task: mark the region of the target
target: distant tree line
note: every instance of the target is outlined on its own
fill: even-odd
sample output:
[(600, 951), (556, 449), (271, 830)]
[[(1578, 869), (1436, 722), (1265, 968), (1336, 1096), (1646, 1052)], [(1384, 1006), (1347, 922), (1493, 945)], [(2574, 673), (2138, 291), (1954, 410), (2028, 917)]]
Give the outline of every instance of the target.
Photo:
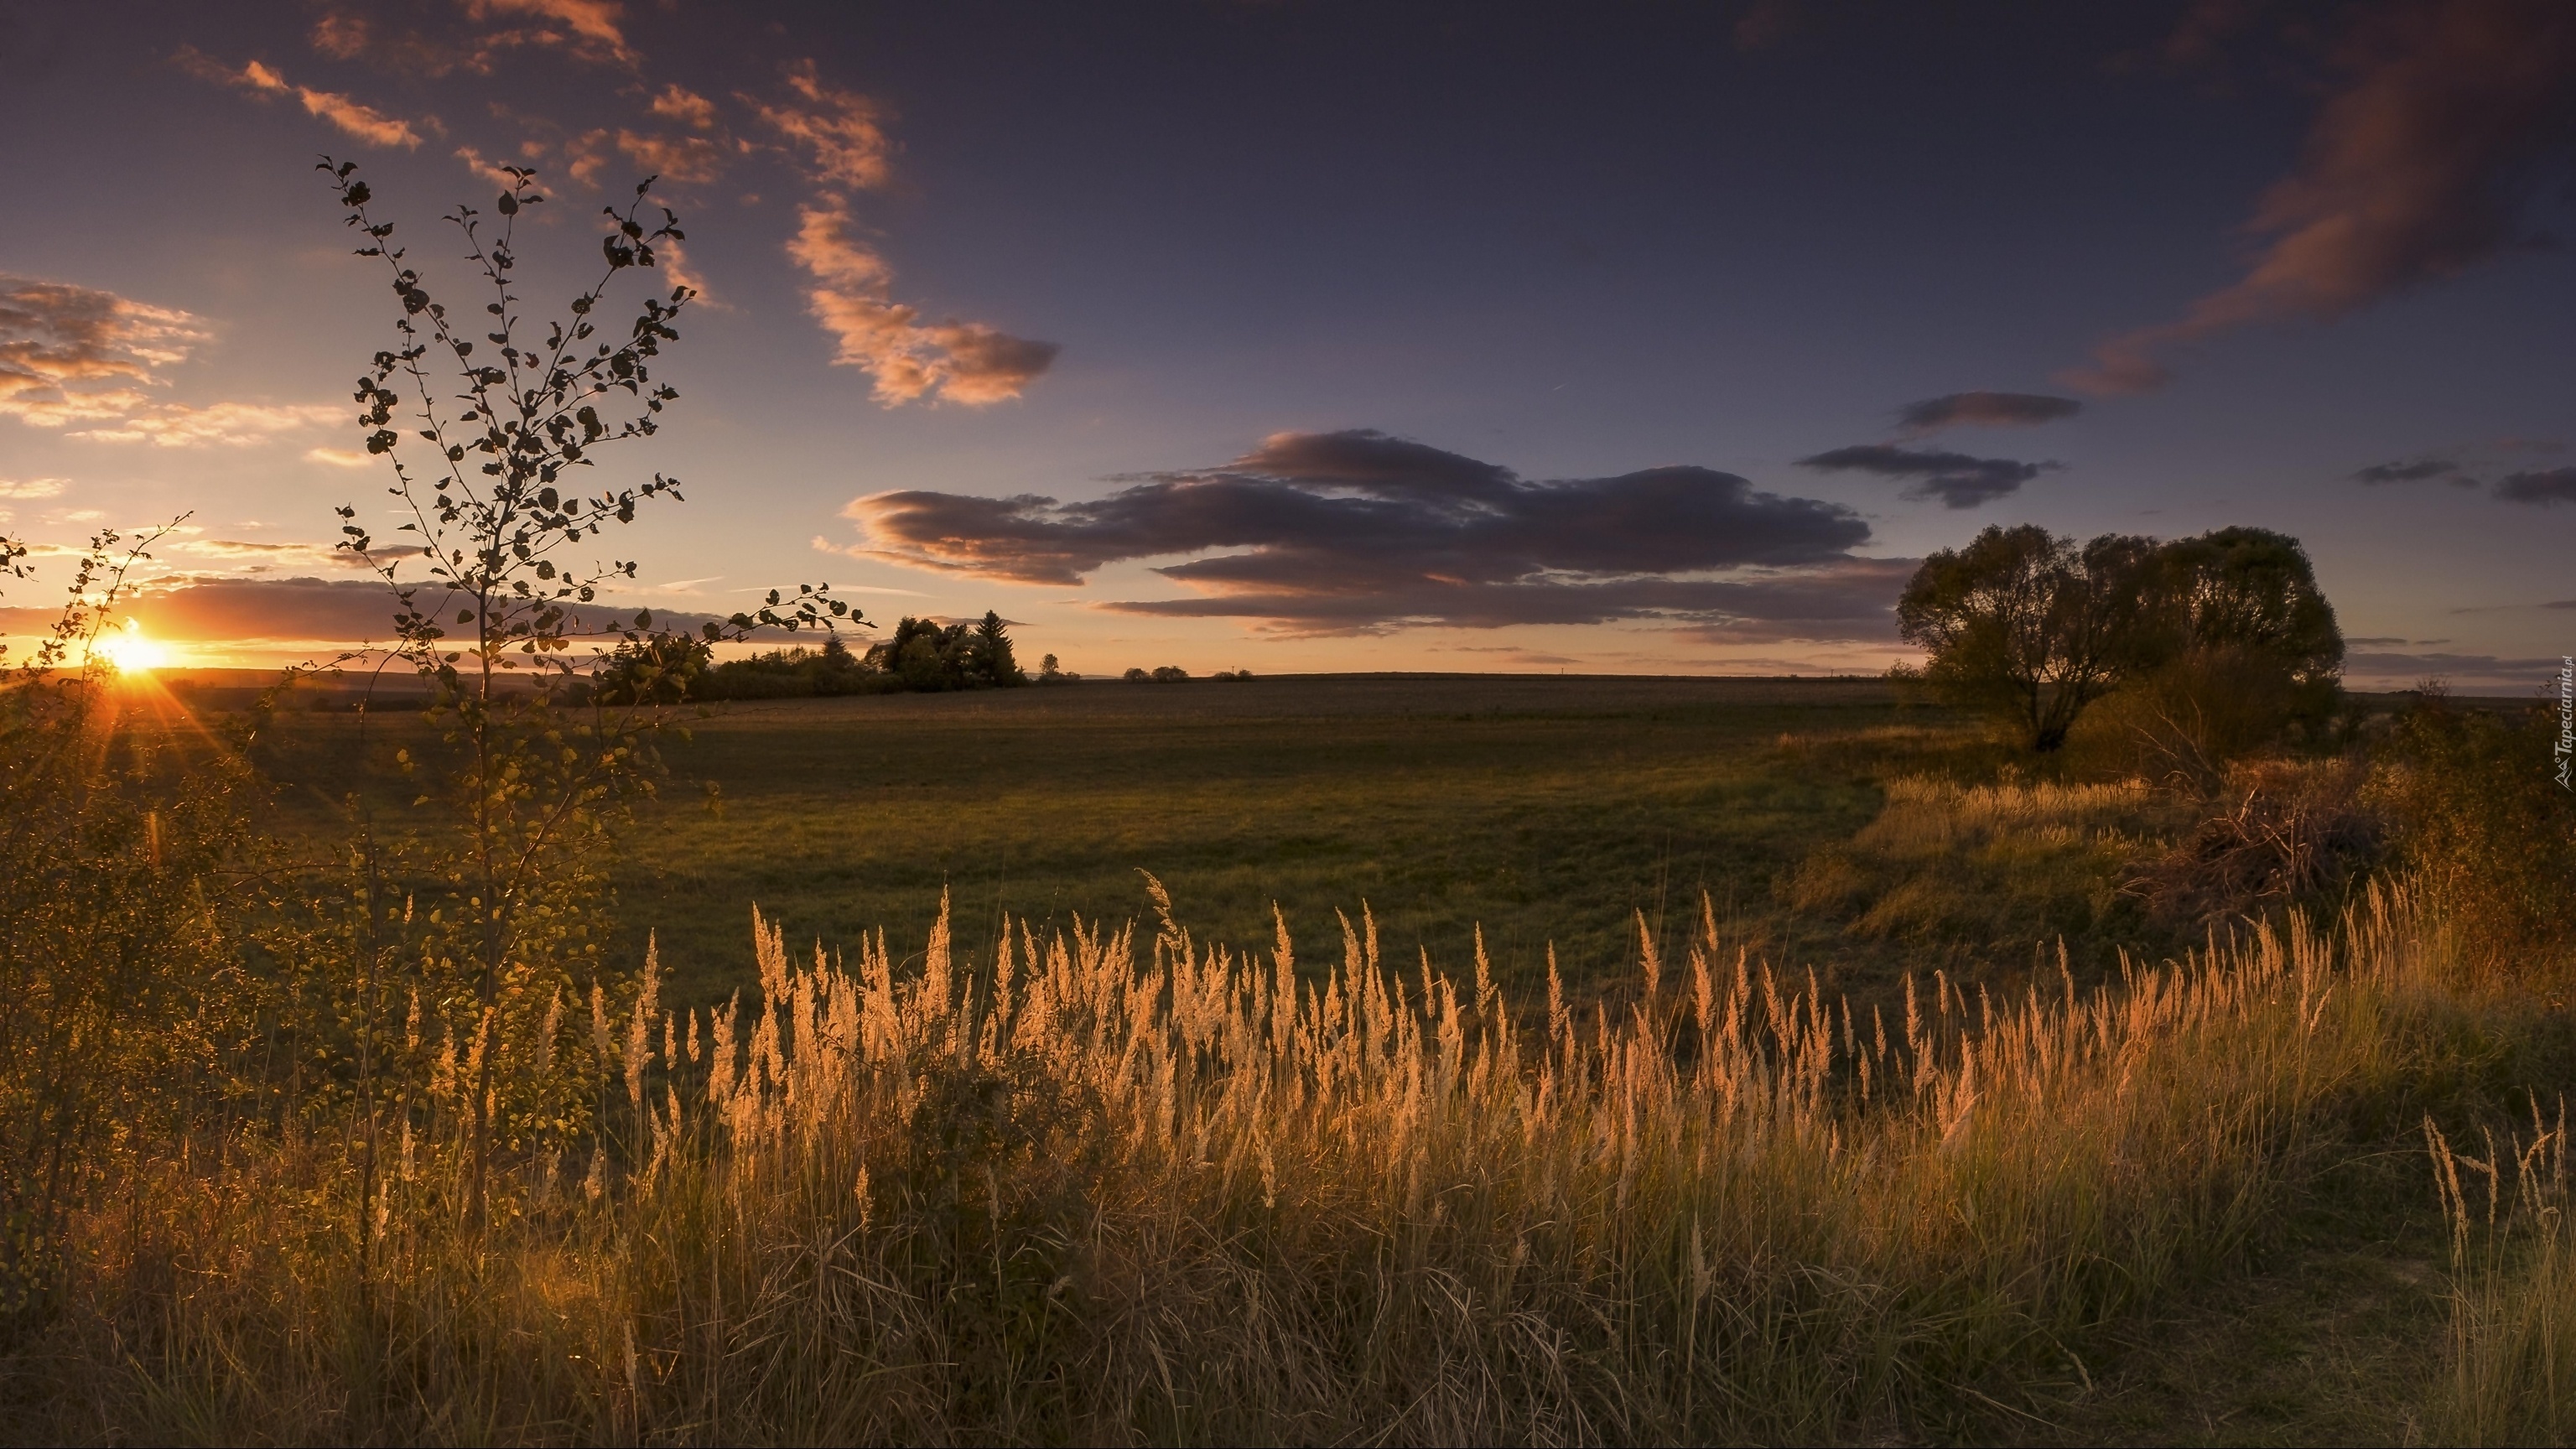
[[(706, 643), (684, 635), (661, 636), (617, 652), (595, 678), (600, 698), (610, 703), (739, 700), (1008, 688), (1033, 682), (1017, 661), (1007, 625), (990, 610), (980, 621), (948, 624), (908, 616), (901, 619), (890, 636), (859, 653), (834, 636), (817, 648), (793, 647), (717, 662)], [(1049, 654), (1038, 683), (1070, 682)]]
[(2338, 710), (2344, 641), (2302, 546), (2291, 536), (2236, 526), (2173, 541), (2107, 533), (2082, 544), (2035, 525), (1988, 528), (1967, 546), (1927, 557), (1899, 602), (1900, 633), (1929, 656), (1916, 676), (1943, 699), (2005, 720), (2028, 748), (2045, 753), (2062, 748), (2094, 705), (2105, 705), (2094, 732), (2111, 735), (2150, 771), (2205, 775), (2227, 756), (2294, 735), (2318, 735)]

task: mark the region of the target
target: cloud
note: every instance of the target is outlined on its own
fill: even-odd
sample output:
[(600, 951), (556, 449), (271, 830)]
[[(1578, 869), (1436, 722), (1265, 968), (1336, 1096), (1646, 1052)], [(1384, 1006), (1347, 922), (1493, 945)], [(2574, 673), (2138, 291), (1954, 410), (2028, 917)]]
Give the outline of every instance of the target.
[(1647, 618), (1686, 627), (1694, 637), (1717, 643), (1894, 637), (1893, 606), (1918, 561), (1854, 559), (1836, 565), (1730, 580), (1638, 579), (1589, 582), (1548, 579), (1478, 583), (1425, 577), (1366, 594), (1318, 594), (1303, 590), (1249, 591), (1194, 598), (1106, 603), (1109, 612), (1156, 617), (1257, 619), (1298, 634), (1379, 633), (1402, 627), (1498, 628), (1519, 625), (1586, 625)]
[(159, 369), (184, 361), (193, 347), (209, 339), (198, 320), (187, 312), (136, 302), (102, 290), (0, 274), (0, 412), (39, 426), (60, 427), (70, 423), (122, 417), (150, 402), (142, 388), (162, 383)]
[(2383, 687), (2408, 687), (2427, 679), (2439, 679), (2449, 683), (2511, 688), (2554, 680), (2563, 664), (2558, 657), (2502, 657), (2486, 654), (2428, 653), (2363, 650), (2347, 654), (2344, 671), (2348, 682), (2377, 684)]
[(782, 135), (808, 159), (814, 179), (822, 184), (864, 190), (882, 187), (888, 179), (891, 143), (884, 130), (882, 107), (866, 96), (832, 87), (820, 80), (815, 61), (805, 58), (786, 68), (786, 83), (794, 98), (774, 105), (746, 95), (740, 97), (760, 119)]
[(69, 480), (47, 477), (28, 479), (16, 479), (0, 478), (0, 499), (29, 500), (57, 497), (64, 491)]
[(2563, 502), (2576, 504), (2576, 465), (2541, 471), (2524, 471), (2508, 475), (2494, 483), (2494, 495), (2502, 500), (2539, 506), (2547, 506)]
[(655, 96), (649, 107), (654, 114), (701, 131), (712, 130), (715, 125), (715, 110), (712, 101), (672, 82)]
[(307, 450), (303, 456), (304, 460), (328, 466), (353, 469), (371, 466), (378, 460), (362, 451), (318, 447)]
[(1973, 391), (1946, 395), (1910, 404), (1899, 411), (1899, 426), (1906, 436), (1919, 437), (1957, 426), (2035, 426), (2074, 417), (2083, 409), (2080, 401), (2051, 395), (1982, 391)]
[(2369, 485), (2415, 482), (2440, 479), (2462, 487), (2478, 487), (2478, 480), (2467, 475), (2458, 461), (2441, 458), (2425, 458), (2377, 464), (2362, 468), (2350, 475), (2351, 480)]
[(641, 133), (621, 128), (617, 133), (618, 147), (643, 168), (665, 181), (682, 184), (701, 184), (716, 181), (722, 172), (725, 153), (715, 140), (702, 136), (671, 136)]
[(584, 59), (632, 64), (639, 58), (627, 43), (621, 27), (623, 8), (616, 0), (465, 0), (466, 15), (476, 21), (488, 21), (498, 17), (522, 17), (534, 23), (523, 28), (496, 32), (479, 38), (486, 50), (513, 45), (541, 45), (562, 48)]
[[(174, 575), (144, 582), (125, 597), (119, 613), (133, 616), (152, 637), (175, 642), (337, 648), (389, 643), (395, 638), (393, 598), (381, 580)], [(33, 607), (0, 607), (0, 634), (24, 634), (50, 627), (59, 610)], [(631, 621), (634, 605), (605, 604), (584, 609), (578, 617), (594, 630), (616, 629)], [(694, 631), (721, 615), (653, 609), (655, 626)], [(423, 590), (423, 602), (436, 602), (435, 590)]]
[(335, 404), (277, 405), (224, 402), (201, 407), (171, 404), (133, 413), (110, 426), (76, 430), (68, 436), (102, 442), (148, 442), (158, 447), (243, 446), (270, 441), (281, 434), (299, 432), (345, 418), (348, 410)]
[(1937, 499), (1951, 509), (1968, 509), (2012, 493), (2044, 471), (2059, 471), (2063, 465), (2053, 462), (2030, 463), (2007, 459), (1984, 459), (1953, 452), (1911, 450), (1885, 445), (1854, 445), (1796, 460), (1799, 466), (1822, 471), (1858, 471), (1884, 476), (1917, 479), (1900, 496), (1917, 500)]
[(411, 545), (379, 547), (364, 556), (328, 545), (307, 543), (248, 541), (217, 539), (190, 539), (169, 545), (174, 551), (246, 566), (248, 572), (257, 573), (283, 568), (324, 568), (342, 570), (364, 569), (374, 563), (421, 555), (426, 549)]
[[(191, 47), (183, 47), (176, 57), (183, 66), (198, 75), (259, 94), (290, 95), (298, 99), (309, 114), (326, 120), (352, 138), (375, 146), (417, 148), (424, 138), (408, 122), (385, 114), (341, 94), (292, 85), (278, 72), (254, 59), (237, 71)], [(435, 119), (422, 123), (434, 130), (439, 129)]]
[(506, 190), (515, 184), (516, 179), (500, 168), (500, 164), (486, 159), (478, 148), (466, 146), (457, 148), (454, 154), (475, 175), (489, 183)]
[(2179, 320), (2133, 331), (2102, 343), (2090, 364), (2060, 375), (2069, 386), (2100, 395), (2153, 391), (2171, 377), (2159, 355), (2172, 346), (2252, 323), (2292, 319), (2331, 321), (2408, 289), (2469, 270), (2509, 245), (2529, 182), (2528, 164), (2555, 133), (2576, 78), (2576, 9), (2556, 0), (2447, 0), (2382, 8), (2358, 20), (2336, 55), (2346, 81), (2325, 101), (2310, 128), (2301, 165), (2260, 197), (2246, 231), (2262, 243), (2243, 278), (2194, 302)]
[(1059, 349), (1056, 344), (1014, 337), (979, 323), (921, 323), (917, 308), (890, 299), (891, 272), (882, 259), (853, 234), (853, 222), (843, 198), (826, 192), (816, 204), (800, 207), (800, 230), (786, 250), (818, 283), (807, 293), (809, 310), (837, 342), (834, 364), (860, 367), (872, 376), (878, 401), (892, 405), (933, 397), (969, 405), (984, 405), (1014, 398), (1050, 366)]
[(1044, 496), (985, 498), (918, 490), (871, 494), (846, 508), (867, 539), (854, 553), (939, 570), (1032, 584), (1075, 584), (1113, 562), (1199, 554), (1153, 570), (1196, 591), (1193, 597), (1103, 604), (1112, 611), (1149, 616), (1257, 618), (1292, 632), (1352, 633), (1426, 624), (1472, 627), (1653, 618), (1798, 635), (1820, 628), (1835, 636), (1882, 625), (1909, 565), (1850, 557), (1869, 527), (1847, 507), (1758, 491), (1744, 478), (1693, 466), (1662, 467), (1610, 477), (1531, 482), (1492, 464), (1367, 429), (1323, 434), (1280, 433), (1224, 467), (1121, 476), (1122, 488), (1101, 499), (1066, 503)]

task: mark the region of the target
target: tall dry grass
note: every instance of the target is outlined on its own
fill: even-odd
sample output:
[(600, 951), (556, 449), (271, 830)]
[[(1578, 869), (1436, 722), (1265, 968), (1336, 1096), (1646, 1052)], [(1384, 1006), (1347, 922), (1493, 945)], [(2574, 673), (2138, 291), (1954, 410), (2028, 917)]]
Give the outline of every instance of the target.
[(1259, 955), (1199, 944), (1165, 912), (1152, 937), (1085, 926), (1046, 940), (1021, 925), (995, 960), (969, 968), (939, 927), (917, 972), (898, 972), (881, 935), (850, 960), (791, 958), (776, 929), (755, 923), (761, 990), (718, 1012), (595, 1011), (591, 1032), (625, 1067), (607, 1112), (633, 1144), (525, 1163), (487, 1222), (467, 1218), (461, 1132), (474, 1043), (447, 1043), (440, 1078), (388, 1156), (362, 1232), (354, 1158), (336, 1139), (236, 1140), (161, 1162), (81, 1220), (74, 1308), (17, 1372), (21, 1431), (48, 1437), (315, 1440), (1738, 1440), (1922, 1433), (2025, 1409), (2050, 1383), (2077, 1384), (2096, 1328), (2239, 1251), (2328, 1138), (2332, 1103), (2399, 1072), (2407, 999), (2440, 968), (2405, 902), (2380, 894), (2329, 934), (2298, 925), (2104, 986), (1993, 1000), (1938, 977), (1910, 988), (1902, 1016), (1864, 1016), (1717, 946), (1713, 920), (1671, 961), (1641, 931), (1638, 1003), (1619, 1014), (1505, 1002), (1480, 954), (1471, 980), (1383, 957), (1365, 915), (1327, 972), (1301, 971), (1286, 933)]
[(2468, 1444), (2565, 1444), (2576, 1438), (2576, 1212), (2571, 1212), (2566, 1113), (2562, 1102), (2551, 1126), (2533, 1100), (2531, 1136), (2509, 1132), (2500, 1143), (2491, 1129), (2456, 1147), (2430, 1120), (2424, 1125), (2436, 1182), (2452, 1234), (2453, 1282), (2447, 1370), (2430, 1427), (2438, 1441)]

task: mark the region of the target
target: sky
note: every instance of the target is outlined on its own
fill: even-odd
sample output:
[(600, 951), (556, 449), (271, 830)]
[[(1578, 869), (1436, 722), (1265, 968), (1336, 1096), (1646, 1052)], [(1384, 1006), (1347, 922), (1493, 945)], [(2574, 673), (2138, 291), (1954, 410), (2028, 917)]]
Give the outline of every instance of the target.
[(679, 390), (655, 436), (599, 449), (586, 488), (684, 481), (596, 547), (640, 566), (619, 603), (724, 615), (797, 583), (828, 581), (873, 619), (1003, 615), (1025, 656), (1091, 674), (1137, 667), (1776, 674), (1874, 671), (1904, 657), (1892, 606), (1919, 559), (1995, 525), (2174, 536), (2252, 524), (2302, 539), (2347, 636), (2354, 685), (2532, 689), (2576, 643), (2576, 8), (2541, 0), (2278, 3), (1528, 6), (1313, 3), (714, 5), (688, 0), (424, 0), (202, 5), (1, 3), (0, 532), (28, 543), (35, 579), (0, 582), (0, 633), (47, 619), (87, 534), (183, 520), (134, 572), (133, 615), (188, 663), (279, 663), (390, 634), (383, 594), (335, 543), (344, 503), (384, 542), (396, 522), (350, 392), (399, 315), (381, 262), (357, 256), (317, 156), (355, 162), (434, 295), (478, 303), (449, 210), (493, 211), (505, 164), (532, 168), (547, 200), (514, 223), (531, 316), (597, 271), (599, 210), (646, 181), (686, 234), (615, 300), (693, 287), (655, 377)]

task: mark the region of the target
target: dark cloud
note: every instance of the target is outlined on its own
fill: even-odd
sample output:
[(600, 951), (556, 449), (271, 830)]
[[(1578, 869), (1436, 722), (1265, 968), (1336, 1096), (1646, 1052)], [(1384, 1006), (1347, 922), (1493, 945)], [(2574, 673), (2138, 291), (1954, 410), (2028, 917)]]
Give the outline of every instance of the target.
[(2565, 502), (2576, 503), (2576, 465), (2546, 470), (2517, 472), (2498, 480), (2494, 486), (2495, 497), (2508, 501), (2543, 506)]
[(2074, 417), (2083, 407), (2078, 400), (2050, 395), (1981, 391), (1951, 394), (1910, 404), (1899, 411), (1899, 426), (1908, 436), (1923, 436), (1955, 426), (2035, 426)]
[[(1368, 429), (1324, 434), (1280, 434), (1224, 467), (1119, 476), (1124, 487), (1104, 498), (1067, 503), (1034, 494), (992, 499), (912, 489), (860, 498), (845, 511), (867, 534), (859, 553), (912, 565), (1027, 583), (1072, 584), (1111, 562), (1199, 554), (1155, 571), (1199, 591), (1193, 598), (1108, 604), (1113, 610), (1146, 615), (1263, 618), (1302, 631), (1348, 632), (1430, 623), (1469, 627), (1665, 616), (1705, 621), (1830, 621), (1838, 631), (1886, 609), (1902, 582), (1881, 576), (1893, 566), (1849, 557), (1870, 530), (1848, 507), (1761, 492), (1741, 477), (1694, 466), (1663, 467), (1610, 477), (1531, 482), (1500, 466)], [(1674, 577), (1729, 570), (1753, 575), (1725, 580)], [(1877, 591), (1867, 609), (1846, 597), (1854, 587)]]
[(2431, 678), (2455, 685), (2518, 688), (2555, 679), (2563, 663), (2558, 657), (2503, 657), (2481, 654), (2392, 652), (2365, 650), (2348, 654), (2345, 663), (2346, 680), (2389, 686), (2410, 686)]
[(1915, 480), (1901, 495), (1916, 500), (1937, 499), (1952, 509), (1968, 509), (2010, 494), (2043, 472), (2061, 469), (2060, 463), (1978, 458), (1955, 452), (1913, 450), (1876, 444), (1844, 447), (1797, 460), (1798, 465), (1820, 471), (1856, 471)]
[[(148, 635), (173, 642), (284, 645), (338, 648), (392, 641), (394, 608), (387, 587), (377, 581), (310, 578), (169, 577), (143, 584), (121, 598), (117, 614), (134, 618)], [(40, 634), (54, 623), (58, 611), (49, 608), (0, 607), (0, 634)], [(632, 618), (631, 608), (605, 604), (584, 608), (580, 615), (592, 628), (611, 629)], [(694, 630), (718, 616), (656, 609), (652, 612), (657, 626)], [(425, 588), (420, 596), (425, 605), (438, 599), (437, 591)]]
[(2350, 475), (2353, 481), (2371, 485), (2415, 482), (2440, 479), (2460, 487), (2478, 487), (2478, 480), (2465, 472), (2459, 462), (2439, 457), (2384, 463), (2363, 468)]
[(1724, 641), (1894, 639), (1893, 605), (1919, 560), (1850, 560), (1837, 564), (1722, 581), (1657, 578), (1593, 581), (1537, 580), (1495, 583), (1413, 579), (1391, 588), (1360, 593), (1237, 590), (1190, 598), (1105, 604), (1112, 612), (1168, 618), (1249, 618), (1284, 622), (1299, 632), (1357, 633), (1415, 624), (1481, 628), (1521, 625), (1580, 625), (1649, 617), (1689, 625), (1699, 636)]
[(2511, 246), (2532, 181), (2530, 163), (2561, 129), (2576, 76), (2576, 8), (2558, 0), (2445, 0), (2441, 3), (2392, 5), (2361, 13), (2335, 57), (2345, 79), (2319, 109), (2298, 168), (2264, 192), (2246, 229), (2264, 242), (2241, 280), (2194, 302), (2180, 320), (2117, 336), (2099, 347), (2091, 364), (2060, 376), (2079, 390), (2105, 395), (2153, 391), (2170, 378), (2158, 354), (2171, 346), (2247, 324), (2287, 319), (2332, 320), (2415, 286), (2464, 271)]

